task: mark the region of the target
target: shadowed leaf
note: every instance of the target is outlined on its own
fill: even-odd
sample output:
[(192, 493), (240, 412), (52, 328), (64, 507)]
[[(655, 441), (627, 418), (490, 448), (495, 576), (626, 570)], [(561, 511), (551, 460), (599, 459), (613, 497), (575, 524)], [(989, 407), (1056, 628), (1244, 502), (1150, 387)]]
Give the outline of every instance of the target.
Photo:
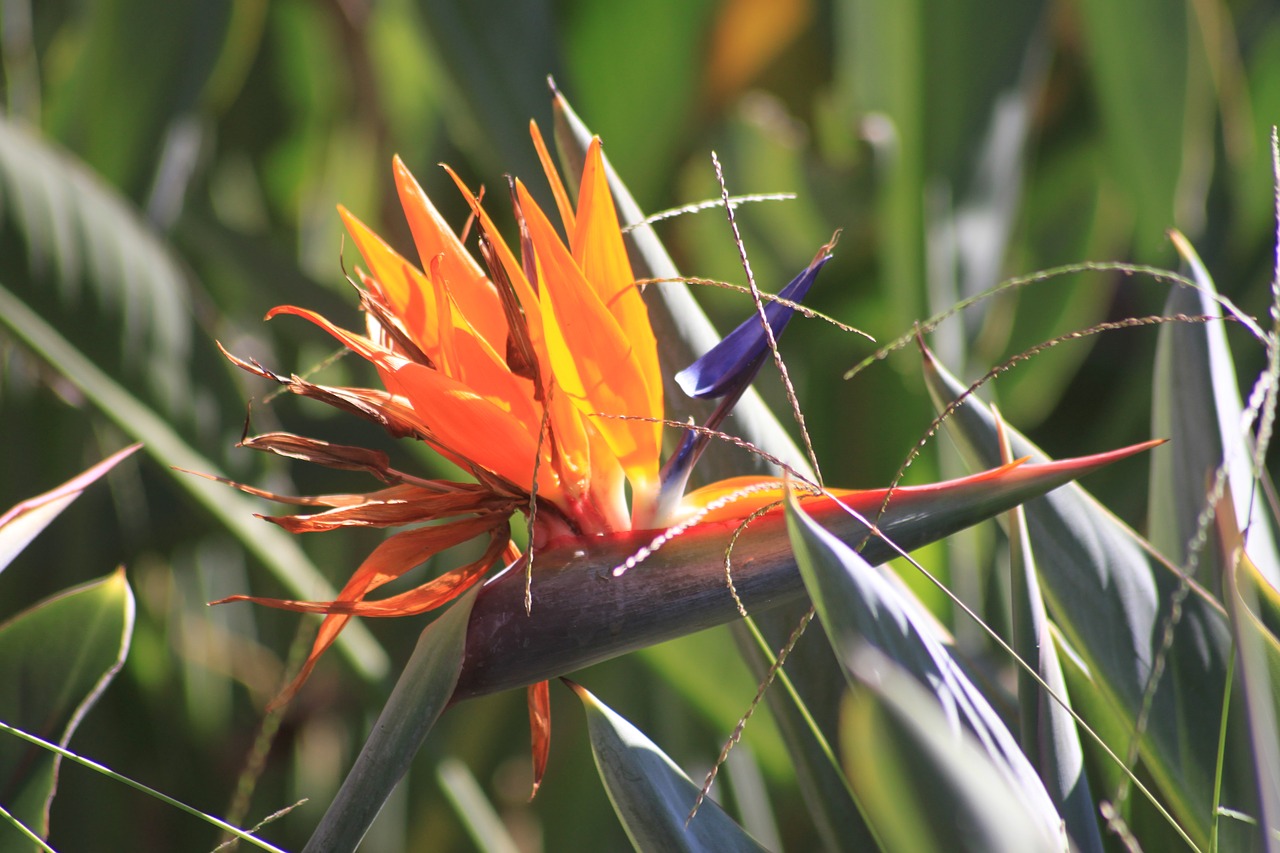
[(1010, 851), (1062, 851), (1066, 845), (1054, 825), (1046, 825), (1043, 814), (1028, 806), (1024, 795), (970, 731), (957, 726), (953, 716), (919, 682), (888, 659), (865, 647), (853, 650), (848, 660), (858, 685), (847, 702), (842, 721), (843, 761), (884, 849), (908, 851)]
[(425, 739), (453, 695), (463, 657), (468, 619), (477, 594), (475, 590), (462, 597), (425, 629), (345, 781), (306, 846), (305, 851), (332, 853), (355, 851), (377, 815), (406, 772)]
[[(134, 599), (122, 568), (105, 578), (65, 591), (27, 609), (0, 626), (0, 701), (0, 720), (65, 747), (81, 721), (124, 662), (129, 647), (134, 621)], [(48, 810), (55, 793), (60, 757), (29, 743), (7, 736), (0, 738), (0, 802), (23, 823), (43, 837), (48, 835)], [(15, 841), (6, 831), (6, 849)]]
[[(1121, 709), (1131, 725), (1137, 720), (1163, 637), (1176, 579), (1148, 555), (1135, 535), (1078, 485), (1071, 485), (1025, 507), (1026, 516), (1040, 571), (1040, 583), (1050, 614), (1092, 675), (1096, 688)], [(1226, 660), (1231, 641), (1221, 608), (1195, 594), (1183, 601), (1183, 615), (1174, 636), (1165, 671), (1153, 695), (1139, 752), (1196, 844), (1208, 843), (1220, 704), (1204, 697), (1221, 697), (1225, 686)], [(991, 464), (1000, 459), (994, 420), (988, 408), (970, 395), (946, 422), (973, 465)], [(925, 380), (939, 410), (967, 389), (926, 353)], [(1044, 454), (1016, 431), (1008, 430), (1014, 455), (1045, 459)], [(1228, 785), (1228, 804), (1238, 794), (1238, 785)]]
[(685, 825), (700, 791), (680, 768), (641, 732), (579, 685), (567, 682), (581, 700), (587, 715), (588, 731), (596, 764), (614, 809), (636, 849), (642, 851), (760, 851), (764, 849), (711, 799), (703, 800), (696, 816)]
[[(863, 558), (814, 521), (792, 497), (787, 506), (788, 529), (799, 567), (828, 637), (852, 685), (861, 680), (856, 655), (870, 646), (930, 694), (932, 706), (945, 718), (953, 737), (963, 731), (971, 735), (986, 758), (985, 765), (1003, 778), (1007, 792), (1003, 806), (1020, 812), (1039, 828), (1042, 837), (1054, 838), (1060, 819), (1040, 779), (999, 716), (945, 648), (915, 602), (908, 600)], [(910, 761), (903, 772), (911, 775), (907, 790), (898, 793), (929, 800), (937, 807), (931, 774), (914, 775)], [(864, 802), (865, 815), (873, 827), (880, 825), (875, 812)], [(867, 781), (851, 778), (856, 790)]]

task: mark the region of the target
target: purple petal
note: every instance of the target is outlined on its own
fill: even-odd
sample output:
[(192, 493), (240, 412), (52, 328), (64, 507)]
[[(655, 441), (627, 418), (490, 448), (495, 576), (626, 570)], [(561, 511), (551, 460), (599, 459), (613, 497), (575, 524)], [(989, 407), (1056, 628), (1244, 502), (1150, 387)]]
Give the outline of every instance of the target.
[[(768, 348), (767, 339), (758, 314), (753, 312), (752, 316), (723, 338), (722, 341), (689, 366), (677, 374), (675, 379), (688, 396), (698, 398), (718, 398), (749, 385), (762, 363)], [(822, 268), (832, 256), (825, 254), (817, 258), (779, 293), (779, 297), (795, 303), (804, 298)], [(768, 302), (763, 309), (775, 339), (782, 333), (794, 312), (793, 308), (774, 302)]]

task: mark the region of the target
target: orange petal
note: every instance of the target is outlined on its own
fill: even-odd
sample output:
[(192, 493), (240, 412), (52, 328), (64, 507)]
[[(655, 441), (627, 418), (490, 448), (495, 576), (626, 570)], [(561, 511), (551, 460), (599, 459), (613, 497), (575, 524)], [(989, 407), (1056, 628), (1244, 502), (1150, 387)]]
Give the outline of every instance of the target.
[(575, 261), (619, 325), (632, 348), (632, 357), (637, 363), (644, 380), (648, 399), (645, 413), (658, 418), (663, 410), (662, 376), (657, 353), (657, 346), (647, 309), (640, 292), (634, 284), (634, 277), (623, 240), (604, 165), (599, 138), (594, 138), (589, 146), (582, 176), (576, 228), (572, 233), (572, 253)]
[[(516, 184), (537, 254), (548, 356), (558, 384), (588, 418), (595, 413), (620, 414), (658, 419), (662, 412), (652, 409), (647, 379), (624, 332), (582, 274), (547, 219), (521, 184)], [(661, 439), (660, 424), (600, 417), (593, 422), (626, 472), (638, 502), (645, 500), (656, 488)]]
[(531, 734), (533, 769), (533, 781), (530, 799), (532, 800), (538, 791), (548, 763), (551, 731), (549, 684), (546, 680), (527, 687), (527, 700)]
[[(422, 425), (450, 451), (463, 458), (470, 459), (526, 489), (532, 478), (513, 479), (510, 470), (491, 467), (485, 458), (507, 458), (512, 447), (487, 448), (485, 416), (494, 419), (487, 425), (505, 436), (522, 430), (525, 434), (518, 447), (528, 451), (527, 466), (531, 469), (537, 435), (538, 420), (531, 396), (532, 384), (511, 374), (484, 342), (471, 334), (459, 335), (458, 360), (469, 366), (463, 372), (469, 384), (444, 376), (441, 372), (395, 355), (364, 337), (338, 327), (317, 313), (293, 306), (279, 306), (267, 315), (294, 314), (315, 323), (345, 345), (380, 368), (385, 383), (396, 383), (395, 376), (411, 376), (400, 381), (400, 387), (387, 386), (389, 391), (407, 398)], [(451, 421), (450, 412), (473, 412), (466, 429)], [(478, 456), (469, 455), (472, 448), (480, 448)], [(406, 375), (403, 368), (415, 368)]]
[(366, 263), (383, 299), (401, 321), (411, 337), (423, 351), (434, 358), (438, 343), (438, 329), (439, 325), (435, 296), (427, 277), (411, 263), (393, 249), (379, 236), (344, 207), (338, 206), (338, 212)]
[(575, 214), (567, 193), (536, 122), (531, 119), (530, 124), (530, 134), (563, 222), (566, 234), (572, 235), (575, 231)]
[[(417, 414), (429, 428), (435, 440), (461, 457), (498, 475), (523, 490), (527, 490), (532, 482), (534, 457), (537, 452), (537, 422), (530, 424), (515, 417), (469, 387), (424, 366), (400, 360), (397, 364), (389, 362), (383, 375), (389, 391), (407, 399)], [(544, 444), (540, 490), (553, 500), (560, 495), (558, 479), (549, 464), (549, 450)]]
[(590, 475), (590, 450), (580, 411), (558, 387), (547, 350), (541, 301), (525, 275), (522, 264), (513, 254), (493, 222), (476, 197), (451, 168), (443, 166), (467, 201), (494, 249), (524, 309), (531, 341), (540, 363), (540, 371), (548, 390), (545, 396), (550, 399), (551, 431), (556, 440), (558, 454), (556, 470), (563, 477), (566, 490), (576, 494), (584, 493), (588, 487)]
[(229, 597), (213, 604), (237, 601), (248, 601), (287, 610), (330, 613), (322, 622), (310, 653), (296, 677), (268, 707), (275, 708), (287, 702), (306, 680), (323, 652), (333, 643), (352, 616), (347, 613), (332, 613), (335, 605), (358, 602), (369, 592), (412, 569), (440, 551), (494, 528), (494, 519), (490, 517), (465, 520), (445, 525), (421, 528), (392, 536), (380, 544), (364, 561), (333, 602), (309, 602), (262, 598), (239, 595)]
[(397, 189), (424, 270), (434, 267), (438, 260), (442, 274), (449, 281), (461, 311), (480, 336), (494, 349), (499, 350), (505, 345), (507, 329), (497, 290), (431, 202), (407, 167), (397, 155), (393, 162)]

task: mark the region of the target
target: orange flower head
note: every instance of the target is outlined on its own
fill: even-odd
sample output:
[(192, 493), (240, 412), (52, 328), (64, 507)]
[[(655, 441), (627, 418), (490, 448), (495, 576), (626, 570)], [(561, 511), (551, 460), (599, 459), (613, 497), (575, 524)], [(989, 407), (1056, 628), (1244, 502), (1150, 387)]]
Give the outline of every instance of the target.
[[(656, 342), (624, 245), (598, 139), (589, 145), (574, 208), (535, 126), (530, 129), (551, 186), (564, 236), (518, 180), (509, 187), (519, 229), (518, 256), (501, 237), (476, 195), (449, 169), (480, 227), (478, 264), (398, 157), (394, 162), (396, 183), (419, 258), (418, 265), (404, 258), (344, 207), (338, 210), (365, 263), (356, 284), (365, 321), (363, 333), (343, 329), (308, 309), (281, 305), (267, 315), (293, 314), (310, 320), (375, 367), (383, 388), (331, 387), (276, 374), (256, 363), (226, 355), (245, 370), (378, 423), (394, 436), (420, 440), (473, 475), (474, 483), (424, 479), (391, 468), (386, 454), (282, 433), (257, 436), (241, 443), (286, 456), (374, 474), (386, 487), (367, 494), (285, 498), (233, 483), (254, 494), (323, 509), (315, 514), (268, 518), (292, 532), (316, 532), (348, 526), (400, 527), (366, 558), (332, 602), (233, 597), (276, 607), (327, 615), (300, 674), (276, 702), (288, 700), (352, 616), (414, 615), (441, 606), (475, 584), (500, 557), (517, 558), (509, 533), (512, 514), (527, 514), (533, 549), (555, 539), (661, 526), (704, 506), (708, 518), (743, 517), (779, 495), (781, 489), (744, 478), (682, 496), (684, 484), (702, 445), (689, 436), (661, 469), (663, 394)], [(759, 367), (762, 339), (745, 324), (690, 371), (708, 377), (725, 413)], [(398, 595), (371, 600), (369, 594), (449, 548), (483, 536), (489, 541), (481, 557)], [(792, 285), (799, 299), (825, 260), (825, 251)], [(754, 483), (760, 487), (738, 507), (726, 508), (725, 498)], [(779, 333), (790, 309), (767, 320)]]

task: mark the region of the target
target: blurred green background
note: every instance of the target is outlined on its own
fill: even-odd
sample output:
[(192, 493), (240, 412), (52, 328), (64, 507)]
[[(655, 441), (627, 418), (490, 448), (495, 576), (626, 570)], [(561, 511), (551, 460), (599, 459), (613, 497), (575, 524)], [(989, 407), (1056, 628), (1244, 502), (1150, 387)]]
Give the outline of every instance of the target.
[[(281, 302), (315, 307), (340, 324), (357, 318), (341, 267), (340, 201), (407, 252), (412, 244), (392, 187), (390, 157), (398, 152), (454, 224), (466, 211), (438, 161), (494, 191), (508, 172), (545, 191), (526, 126), (532, 116), (550, 133), (549, 74), (590, 127), (648, 212), (718, 196), (709, 151), (719, 152), (732, 193), (796, 192), (797, 200), (745, 206), (739, 220), (758, 282), (776, 290), (839, 228), (843, 237), (809, 304), (888, 342), (920, 320), (1008, 277), (1086, 259), (1176, 265), (1165, 231), (1176, 226), (1193, 240), (1224, 293), (1250, 312), (1264, 311), (1275, 254), (1269, 127), (1280, 118), (1280, 7), (1269, 0), (1061, 0), (654, 0), (648, 3), (403, 0), (0, 0), (4, 118), (0, 126), (0, 286), (194, 450), (236, 479), (276, 491), (308, 494), (365, 488), (359, 479), (234, 449), (251, 397), (254, 426), (389, 449), (404, 467), (435, 464), (415, 448), (392, 445), (363, 424), (302, 400), (263, 404), (265, 388), (226, 363), (213, 341), (283, 372), (304, 372), (332, 354), (331, 341), (303, 323), (259, 319)], [(75, 750), (210, 813), (226, 814), (301, 619), (244, 604), (211, 609), (204, 602), (237, 592), (285, 593), (238, 533), (196, 501), (154, 443), (85, 495), (0, 578), (0, 618), (123, 563), (139, 600), (138, 625), (127, 665), (72, 740)], [(472, 849), (436, 772), (445, 756), (465, 762), (523, 850), (618, 849), (627, 845), (592, 767), (579, 707), (553, 684), (554, 737), (547, 781), (531, 805), (524, 694), (494, 696), (446, 714), (362, 850)], [(829, 484), (870, 487), (888, 482), (932, 417), (910, 348), (845, 383), (840, 374), (873, 350), (866, 340), (802, 319), (782, 344)], [(377, 643), (360, 661), (331, 651), (284, 718), (242, 823), (312, 798), (263, 832), (282, 847), (300, 848), (339, 783), (423, 621), (369, 624)], [(11, 310), (0, 325), (0, 507), (45, 490), (148, 431), (151, 422), (71, 380), (27, 339), (33, 324)], [(1010, 372), (992, 387), (1006, 416), (1056, 455), (1088, 453), (1147, 438), (1153, 330), (1131, 330), (1064, 345)], [(700, 779), (755, 692), (726, 632), (716, 630), (594, 668), (579, 678)], [(1141, 277), (1094, 273), (1054, 278), (981, 303), (931, 336), (945, 362), (970, 379), (1039, 341), (1105, 320), (1160, 312), (1167, 286)], [(195, 819), (78, 767), (64, 767), (50, 841), (57, 850), (201, 850), (217, 845), (216, 832)], [(746, 730), (749, 753), (721, 790), (732, 813), (771, 817), (783, 847), (801, 851), (818, 845), (774, 725), (763, 711)], [(683, 273), (745, 283), (723, 213), (712, 210), (657, 226)], [(329, 580), (339, 584), (375, 542), (365, 531), (304, 537), (299, 541)], [(981, 533), (929, 560), (980, 608), (990, 584), (961, 567), (985, 559)], [(1140, 518), (1145, 480), (1130, 466), (1087, 483), (1126, 519)], [(723, 330), (751, 309), (740, 294), (704, 288), (698, 296)], [(910, 474), (917, 481), (958, 469), (932, 444)], [(323, 374), (331, 385), (369, 380), (343, 360)], [(1244, 376), (1261, 356), (1232, 330)], [(766, 375), (760, 388), (781, 410), (782, 390)], [(771, 808), (749, 805), (762, 784)]]

